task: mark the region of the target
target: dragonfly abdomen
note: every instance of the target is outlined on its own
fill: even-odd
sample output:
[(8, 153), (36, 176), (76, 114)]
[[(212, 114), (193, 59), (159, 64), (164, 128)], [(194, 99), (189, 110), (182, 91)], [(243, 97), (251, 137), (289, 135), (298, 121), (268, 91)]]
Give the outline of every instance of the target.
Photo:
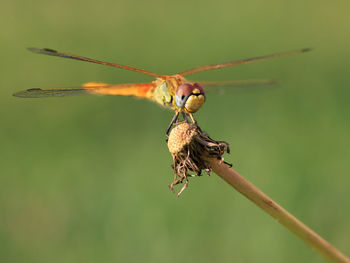
[(148, 98), (148, 92), (154, 88), (154, 87), (153, 83), (146, 83), (126, 84), (122, 85), (124, 84), (111, 85), (105, 84), (105, 86), (104, 86), (100, 84), (96, 87), (92, 86), (90, 86), (89, 83), (84, 85), (85, 88), (86, 86), (86, 92), (90, 94), (105, 95), (133, 96), (143, 98)]

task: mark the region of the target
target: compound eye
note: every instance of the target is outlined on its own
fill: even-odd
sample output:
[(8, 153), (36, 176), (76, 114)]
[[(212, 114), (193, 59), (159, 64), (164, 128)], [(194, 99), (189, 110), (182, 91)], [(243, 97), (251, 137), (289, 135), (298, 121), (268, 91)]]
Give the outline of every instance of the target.
[(205, 95), (205, 91), (203, 87), (198, 83), (194, 83), (193, 86), (193, 93), (197, 95), (197, 94), (201, 94)]
[(192, 93), (193, 88), (191, 84), (187, 83), (185, 83), (179, 86), (175, 95), (175, 101), (176, 105), (180, 108), (184, 108), (186, 102), (188, 98)]

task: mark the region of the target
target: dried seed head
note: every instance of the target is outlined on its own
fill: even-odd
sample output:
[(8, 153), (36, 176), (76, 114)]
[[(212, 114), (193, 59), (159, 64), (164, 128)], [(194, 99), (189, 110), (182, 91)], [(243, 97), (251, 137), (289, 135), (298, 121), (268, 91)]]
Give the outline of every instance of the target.
[(175, 185), (182, 183), (185, 179), (185, 184), (178, 194), (178, 197), (188, 185), (188, 177), (199, 176), (204, 169), (209, 174), (211, 169), (208, 163), (202, 157), (210, 157), (222, 160), (222, 156), (225, 152), (229, 152), (229, 144), (223, 141), (213, 141), (208, 135), (201, 131), (201, 130), (197, 124), (191, 124), (184, 122), (178, 124), (172, 129), (168, 139), (168, 147), (173, 158), (174, 180), (170, 186), (171, 191)]
[(195, 125), (192, 125), (188, 123), (181, 123), (174, 127), (171, 132), (168, 139), (168, 148), (170, 153), (172, 154), (176, 154), (180, 152), (184, 147), (190, 144), (193, 138), (193, 137), (197, 135), (197, 131)]

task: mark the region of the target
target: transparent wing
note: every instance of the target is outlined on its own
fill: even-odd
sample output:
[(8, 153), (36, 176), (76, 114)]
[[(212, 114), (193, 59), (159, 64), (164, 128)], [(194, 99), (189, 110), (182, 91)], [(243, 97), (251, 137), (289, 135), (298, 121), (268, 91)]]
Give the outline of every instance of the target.
[(259, 79), (255, 80), (245, 80), (225, 81), (196, 81), (206, 88), (209, 87), (209, 88), (214, 87), (225, 88), (223, 87), (232, 88), (256, 87), (271, 86), (276, 85), (279, 83), (277, 81), (268, 79)]
[(52, 97), (56, 97), (73, 95), (77, 95), (86, 93), (86, 90), (82, 88), (61, 88), (49, 89), (33, 88), (14, 93), (13, 96), (17, 97), (26, 98), (31, 98)]
[(75, 55), (70, 54), (56, 51), (56, 50), (45, 48), (39, 49), (41, 48), (28, 48), (28, 50), (33, 52), (35, 53), (66, 58), (78, 60), (88, 62), (100, 64), (128, 70), (134, 71), (153, 76), (159, 78), (164, 76), (145, 70), (141, 69), (123, 65), (117, 64), (115, 63), (105, 62), (93, 59)]
[(193, 68), (178, 74), (184, 76), (204, 71), (218, 69), (233, 66), (244, 64), (252, 63), (255, 62), (269, 59), (274, 58), (291, 55), (306, 52), (312, 50), (309, 48), (303, 48), (305, 49), (301, 49), (293, 51), (280, 53), (276, 53), (271, 55), (250, 58), (246, 59), (231, 61), (223, 63), (209, 65), (198, 67)]
[(37, 88), (24, 90), (13, 94), (13, 96), (25, 98), (33, 98), (52, 97), (56, 97), (76, 95), (84, 94), (105, 95), (133, 96), (140, 97), (148, 97), (149, 91), (154, 87), (154, 83), (135, 83), (119, 84), (111, 85), (103, 83), (95, 83), (91, 82), (85, 84), (81, 87), (67, 88), (59, 88), (45, 89)]

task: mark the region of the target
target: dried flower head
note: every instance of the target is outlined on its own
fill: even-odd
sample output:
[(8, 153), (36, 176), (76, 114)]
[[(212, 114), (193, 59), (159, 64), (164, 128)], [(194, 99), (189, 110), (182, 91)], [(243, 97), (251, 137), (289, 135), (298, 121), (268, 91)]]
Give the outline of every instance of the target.
[(173, 161), (172, 167), (174, 171), (174, 180), (169, 186), (172, 191), (174, 191), (174, 186), (181, 183), (185, 180), (185, 184), (177, 194), (178, 197), (187, 188), (188, 184), (188, 177), (200, 176), (203, 170), (205, 170), (209, 176), (211, 169), (209, 163), (202, 157), (218, 158), (219, 160), (223, 160), (222, 156), (225, 152), (229, 153), (229, 144), (223, 141), (215, 141), (202, 131), (197, 124), (192, 124), (185, 122), (183, 122), (178, 124), (172, 129), (168, 139), (168, 149), (172, 155)]

